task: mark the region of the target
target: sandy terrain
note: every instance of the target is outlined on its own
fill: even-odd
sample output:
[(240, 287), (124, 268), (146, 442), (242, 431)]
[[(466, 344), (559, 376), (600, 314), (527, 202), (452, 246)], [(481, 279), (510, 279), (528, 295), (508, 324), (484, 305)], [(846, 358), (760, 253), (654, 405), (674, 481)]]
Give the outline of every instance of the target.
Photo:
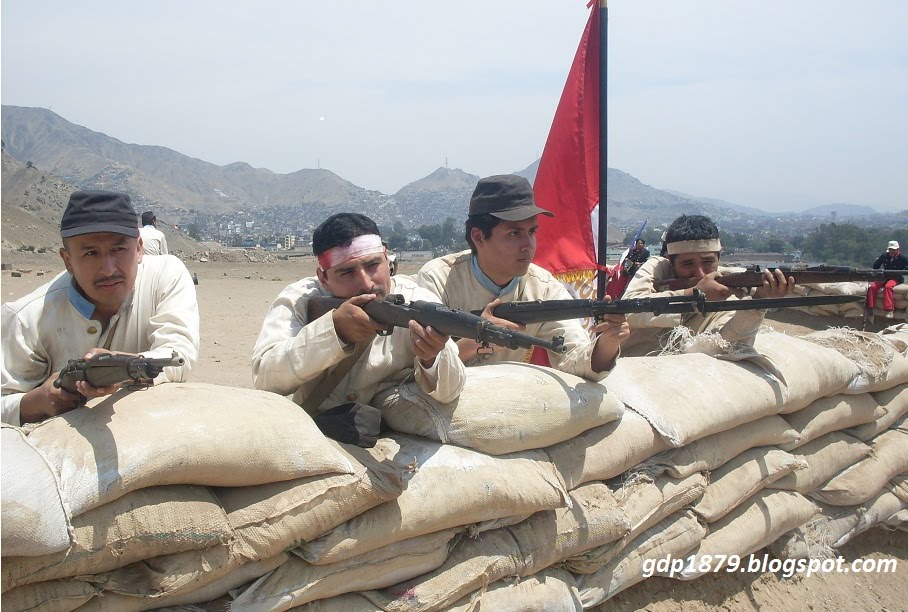
[[(898, 559), (899, 567), (895, 574), (832, 574), (784, 579), (770, 573), (742, 573), (731, 575), (711, 575), (689, 582), (660, 578), (650, 578), (613, 598), (603, 609), (664, 611), (751, 610), (908, 610), (908, 534), (877, 529), (858, 537), (856, 541), (840, 550), (846, 561), (867, 557)], [(201, 314), (202, 349), (200, 362), (193, 374), (193, 381), (251, 387), (250, 356), (264, 316), (271, 302), (283, 287), (297, 279), (314, 273), (314, 259), (306, 257), (279, 261), (266, 264), (188, 261), (186, 266), (199, 278), (198, 295)], [(0, 290), (4, 302), (18, 298), (47, 281), (63, 269), (57, 254), (5, 253), (1, 261), (11, 267), (0, 274)], [(799, 312), (771, 315), (772, 327), (795, 335), (832, 326), (859, 326), (861, 321), (814, 317)], [(402, 272), (412, 271), (414, 266), (404, 265)]]

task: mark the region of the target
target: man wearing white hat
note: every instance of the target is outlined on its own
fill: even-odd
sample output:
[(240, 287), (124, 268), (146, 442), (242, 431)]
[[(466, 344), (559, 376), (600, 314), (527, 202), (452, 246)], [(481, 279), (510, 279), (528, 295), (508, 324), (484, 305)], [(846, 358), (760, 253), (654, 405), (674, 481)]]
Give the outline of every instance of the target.
[[(871, 282), (868, 289), (866, 300), (867, 310), (873, 310), (875, 303), (876, 295), (879, 290), (883, 289), (883, 307), (886, 318), (894, 318), (894, 308), (893, 287), (905, 281), (903, 276), (896, 279), (889, 279)], [(900, 253), (900, 245), (895, 239), (887, 244), (887, 251), (881, 254), (872, 265), (872, 269), (897, 270), (908, 270), (908, 259)]]

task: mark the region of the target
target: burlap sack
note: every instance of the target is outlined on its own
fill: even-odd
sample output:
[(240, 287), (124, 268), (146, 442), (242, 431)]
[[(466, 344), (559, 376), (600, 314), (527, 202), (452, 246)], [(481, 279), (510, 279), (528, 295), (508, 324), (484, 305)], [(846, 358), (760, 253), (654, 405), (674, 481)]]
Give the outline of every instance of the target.
[(710, 481), (702, 498), (691, 508), (701, 519), (708, 523), (714, 523), (759, 491), (790, 472), (806, 468), (807, 462), (779, 449), (771, 447), (759, 447), (746, 451), (709, 474)]
[(43, 454), (60, 479), (64, 498), (75, 516), (109, 502), (133, 490), (151, 486), (171, 484), (193, 484), (219, 486), (245, 486), (322, 474), (352, 472), (352, 466), (324, 437), (307, 414), (287, 398), (268, 392), (196, 383), (168, 383), (133, 392), (123, 391), (89, 403), (90, 408), (78, 409), (40, 423), (28, 437), (28, 442)]
[(855, 395), (838, 395), (830, 397), (820, 398), (801, 410), (784, 416), (789, 425), (799, 433), (800, 439), (797, 446), (801, 446), (818, 438), (829, 432), (842, 430), (871, 422), (886, 415), (886, 410), (879, 406), (871, 394), (864, 393)]
[(630, 531), (618, 541), (594, 548), (571, 557), (562, 564), (572, 572), (579, 574), (591, 574), (596, 572), (614, 559), (642, 533), (681, 509), (686, 508), (701, 498), (707, 486), (706, 477), (699, 472), (681, 480), (677, 480), (666, 477), (659, 477), (655, 481), (641, 476), (631, 476), (628, 482), (618, 487), (612, 487), (619, 508), (627, 518), (630, 525)]
[(886, 528), (892, 530), (898, 530), (908, 532), (908, 510), (901, 510), (885, 521), (881, 524)]
[(731, 430), (712, 435), (680, 448), (674, 448), (658, 454), (641, 464), (641, 469), (657, 475), (665, 472), (676, 478), (684, 478), (700, 471), (716, 469), (748, 449), (761, 446), (776, 445), (786, 451), (798, 442), (799, 436), (780, 415), (770, 415), (737, 427)]
[(45, 612), (68, 612), (76, 609), (93, 598), (98, 593), (98, 589), (91, 584), (71, 579), (58, 579), (54, 580), (23, 585), (3, 593), (2, 600), (3, 609), (8, 612), (40, 611)]
[(908, 357), (896, 350), (893, 344), (883, 339), (883, 334), (863, 332), (847, 328), (841, 328), (815, 332), (804, 336), (805, 340), (836, 350), (849, 359), (859, 368), (859, 373), (841, 393), (861, 393), (882, 391), (908, 382)]
[(701, 354), (682, 354), (657, 357), (644, 357), (619, 359), (616, 366), (604, 381), (605, 386), (632, 409), (643, 416), (672, 447), (686, 446), (696, 440), (778, 412), (784, 401), (784, 385), (759, 367), (745, 362), (732, 363)]
[(569, 440), (556, 444), (545, 449), (556, 469), (564, 480), (569, 491), (585, 483), (597, 480), (605, 480), (615, 477), (656, 454), (669, 448), (665, 441), (642, 416), (628, 409), (619, 420), (587, 431)]
[(612, 561), (593, 574), (576, 576), (576, 583), (584, 609), (589, 609), (602, 603), (621, 591), (630, 587), (644, 579), (643, 564), (647, 559), (681, 558), (697, 546), (706, 534), (706, 529), (689, 510), (675, 514), (663, 520), (640, 535)]
[(549, 568), (536, 574), (523, 578), (507, 578), (496, 582), (465, 597), (448, 608), (448, 612), (472, 612), (502, 610), (513, 612), (537, 612), (541, 610), (548, 612), (580, 612), (584, 609), (579, 598), (574, 578), (569, 572), (554, 568)]
[(431, 571), (440, 566), (448, 556), (448, 551), (462, 530), (452, 529), (404, 540), (337, 563), (314, 566), (295, 556), (271, 573), (257, 580), (242, 590), (236, 597), (231, 607), (235, 610), (256, 611), (260, 610), (281, 611), (313, 601), (347, 593), (387, 587)]
[(184, 588), (166, 595), (155, 597), (132, 596), (111, 592), (104, 592), (78, 608), (78, 612), (137, 612), (148, 610), (197, 610), (192, 604), (204, 604), (226, 596), (230, 592), (274, 570), (287, 561), (289, 557), (285, 552), (276, 557), (247, 563), (233, 569), (228, 573), (210, 582), (201, 581), (193, 588)]
[(301, 543), (313, 540), (357, 515), (384, 502), (394, 499), (400, 495), (413, 472), (410, 468), (393, 460), (392, 456), (398, 447), (390, 440), (380, 439), (374, 448), (366, 449), (330, 442), (353, 465), (353, 473), (324, 475), (247, 487), (214, 489), (236, 534), (232, 552), (248, 559), (267, 559)]
[(369, 510), (340, 525), (324, 536), (303, 545), (300, 549), (302, 558), (313, 564), (333, 563), (405, 539), (445, 529), (498, 518), (523, 515), (564, 505), (568, 498), (562, 482), (543, 451), (531, 450), (499, 457), (493, 457), (472, 450), (396, 433), (392, 438), (400, 446), (394, 456), (397, 461), (411, 464), (417, 469), (407, 487), (399, 497)]
[(891, 427), (900, 419), (908, 414), (908, 385), (899, 385), (889, 389), (872, 394), (873, 398), (881, 408), (885, 409), (886, 413), (869, 423), (848, 429), (845, 432), (861, 440), (868, 440)]
[(208, 488), (188, 485), (173, 485), (141, 489), (74, 518), (74, 544), (67, 551), (36, 557), (3, 557), (2, 582), (4, 590), (23, 584), (79, 575), (105, 572), (139, 561), (162, 555), (226, 544), (232, 539), (233, 535), (224, 512)]
[(485, 587), (490, 583), (511, 576), (529, 576), (583, 551), (616, 540), (627, 533), (629, 526), (625, 516), (617, 509), (611, 491), (603, 483), (592, 483), (580, 487), (571, 493), (572, 507), (537, 513), (525, 521), (516, 525), (484, 533), (477, 537), (462, 540), (452, 552), (445, 563), (433, 572), (367, 595), (371, 602), (388, 611), (445, 609), (460, 599)]
[(792, 455), (806, 462), (807, 467), (788, 474), (770, 484), (768, 488), (791, 490), (804, 494), (814, 491), (837, 474), (866, 457), (870, 452), (870, 446), (842, 432), (831, 432), (791, 451)]
[(784, 534), (807, 522), (816, 514), (818, 508), (806, 498), (796, 492), (773, 490), (765, 490), (758, 493), (718, 521), (710, 525), (710, 532), (692, 554), (694, 560), (686, 566), (678, 577), (685, 580), (696, 578), (716, 568), (716, 564), (706, 560), (716, 560), (718, 555), (744, 557), (768, 545)]
[(0, 545), (4, 556), (40, 556), (66, 550), (72, 542), (73, 530), (69, 516), (69, 509), (60, 491), (57, 475), (41, 452), (31, 446), (20, 429), (3, 425), (0, 435), (0, 487), (2, 493), (0, 500), (0, 522), (2, 526), (2, 541)]
[(895, 494), (899, 499), (908, 504), (908, 473), (902, 473), (891, 479), (887, 486), (891, 492)]
[(836, 394), (842, 392), (859, 372), (855, 364), (836, 351), (799, 338), (776, 332), (761, 332), (755, 338), (754, 349), (769, 360), (782, 376), (785, 384), (784, 401), (779, 413), (785, 414), (799, 410), (818, 398)]
[(908, 470), (908, 434), (897, 430), (888, 430), (869, 441), (872, 451), (870, 455), (834, 477), (821, 488), (811, 493), (812, 497), (830, 505), (845, 506), (863, 504), (880, 492), (893, 477)]
[(415, 382), (406, 383), (379, 394), (371, 403), (381, 409), (386, 423), (393, 430), (475, 449), (488, 454), (497, 455), (549, 446), (572, 438), (587, 430), (618, 419), (624, 411), (624, 405), (602, 385), (550, 368), (528, 364), (504, 363), (468, 369), (464, 389), (456, 400), (445, 405), (427, 396)]

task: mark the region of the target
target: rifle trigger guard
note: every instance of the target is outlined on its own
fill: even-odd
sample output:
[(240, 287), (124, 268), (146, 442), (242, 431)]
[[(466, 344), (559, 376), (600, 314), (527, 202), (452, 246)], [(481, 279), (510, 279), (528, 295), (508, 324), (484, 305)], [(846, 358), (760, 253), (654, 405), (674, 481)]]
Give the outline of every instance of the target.
[(384, 329), (380, 331), (376, 332), (378, 336), (389, 336), (393, 333), (394, 327), (390, 325)]

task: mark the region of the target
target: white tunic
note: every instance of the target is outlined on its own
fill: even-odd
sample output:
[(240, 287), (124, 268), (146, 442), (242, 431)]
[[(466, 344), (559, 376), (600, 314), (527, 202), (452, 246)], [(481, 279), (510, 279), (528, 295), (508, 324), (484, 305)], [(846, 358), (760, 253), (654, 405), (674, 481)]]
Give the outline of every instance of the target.
[[(313, 296), (332, 297), (315, 277), (309, 277), (287, 286), (273, 303), (266, 317), (254, 349), (252, 361), (255, 388), (286, 395), (293, 394), (293, 400), (301, 405), (327, 373), (353, 351), (353, 346), (344, 344), (337, 335), (330, 311), (310, 322), (306, 313), (308, 298)], [(464, 385), (466, 374), (455, 343), (449, 340), (431, 369), (424, 368), (412, 350), (408, 329), (397, 328), (388, 336), (377, 336), (351, 369), (318, 407), (319, 412), (347, 402), (369, 403), (378, 392), (404, 380), (412, 373), (420, 386), (428, 395), (442, 403), (450, 402), (457, 398)], [(392, 277), (391, 292), (403, 295), (407, 302), (418, 300), (438, 302), (438, 297), (416, 286), (414, 280), (404, 277)]]

